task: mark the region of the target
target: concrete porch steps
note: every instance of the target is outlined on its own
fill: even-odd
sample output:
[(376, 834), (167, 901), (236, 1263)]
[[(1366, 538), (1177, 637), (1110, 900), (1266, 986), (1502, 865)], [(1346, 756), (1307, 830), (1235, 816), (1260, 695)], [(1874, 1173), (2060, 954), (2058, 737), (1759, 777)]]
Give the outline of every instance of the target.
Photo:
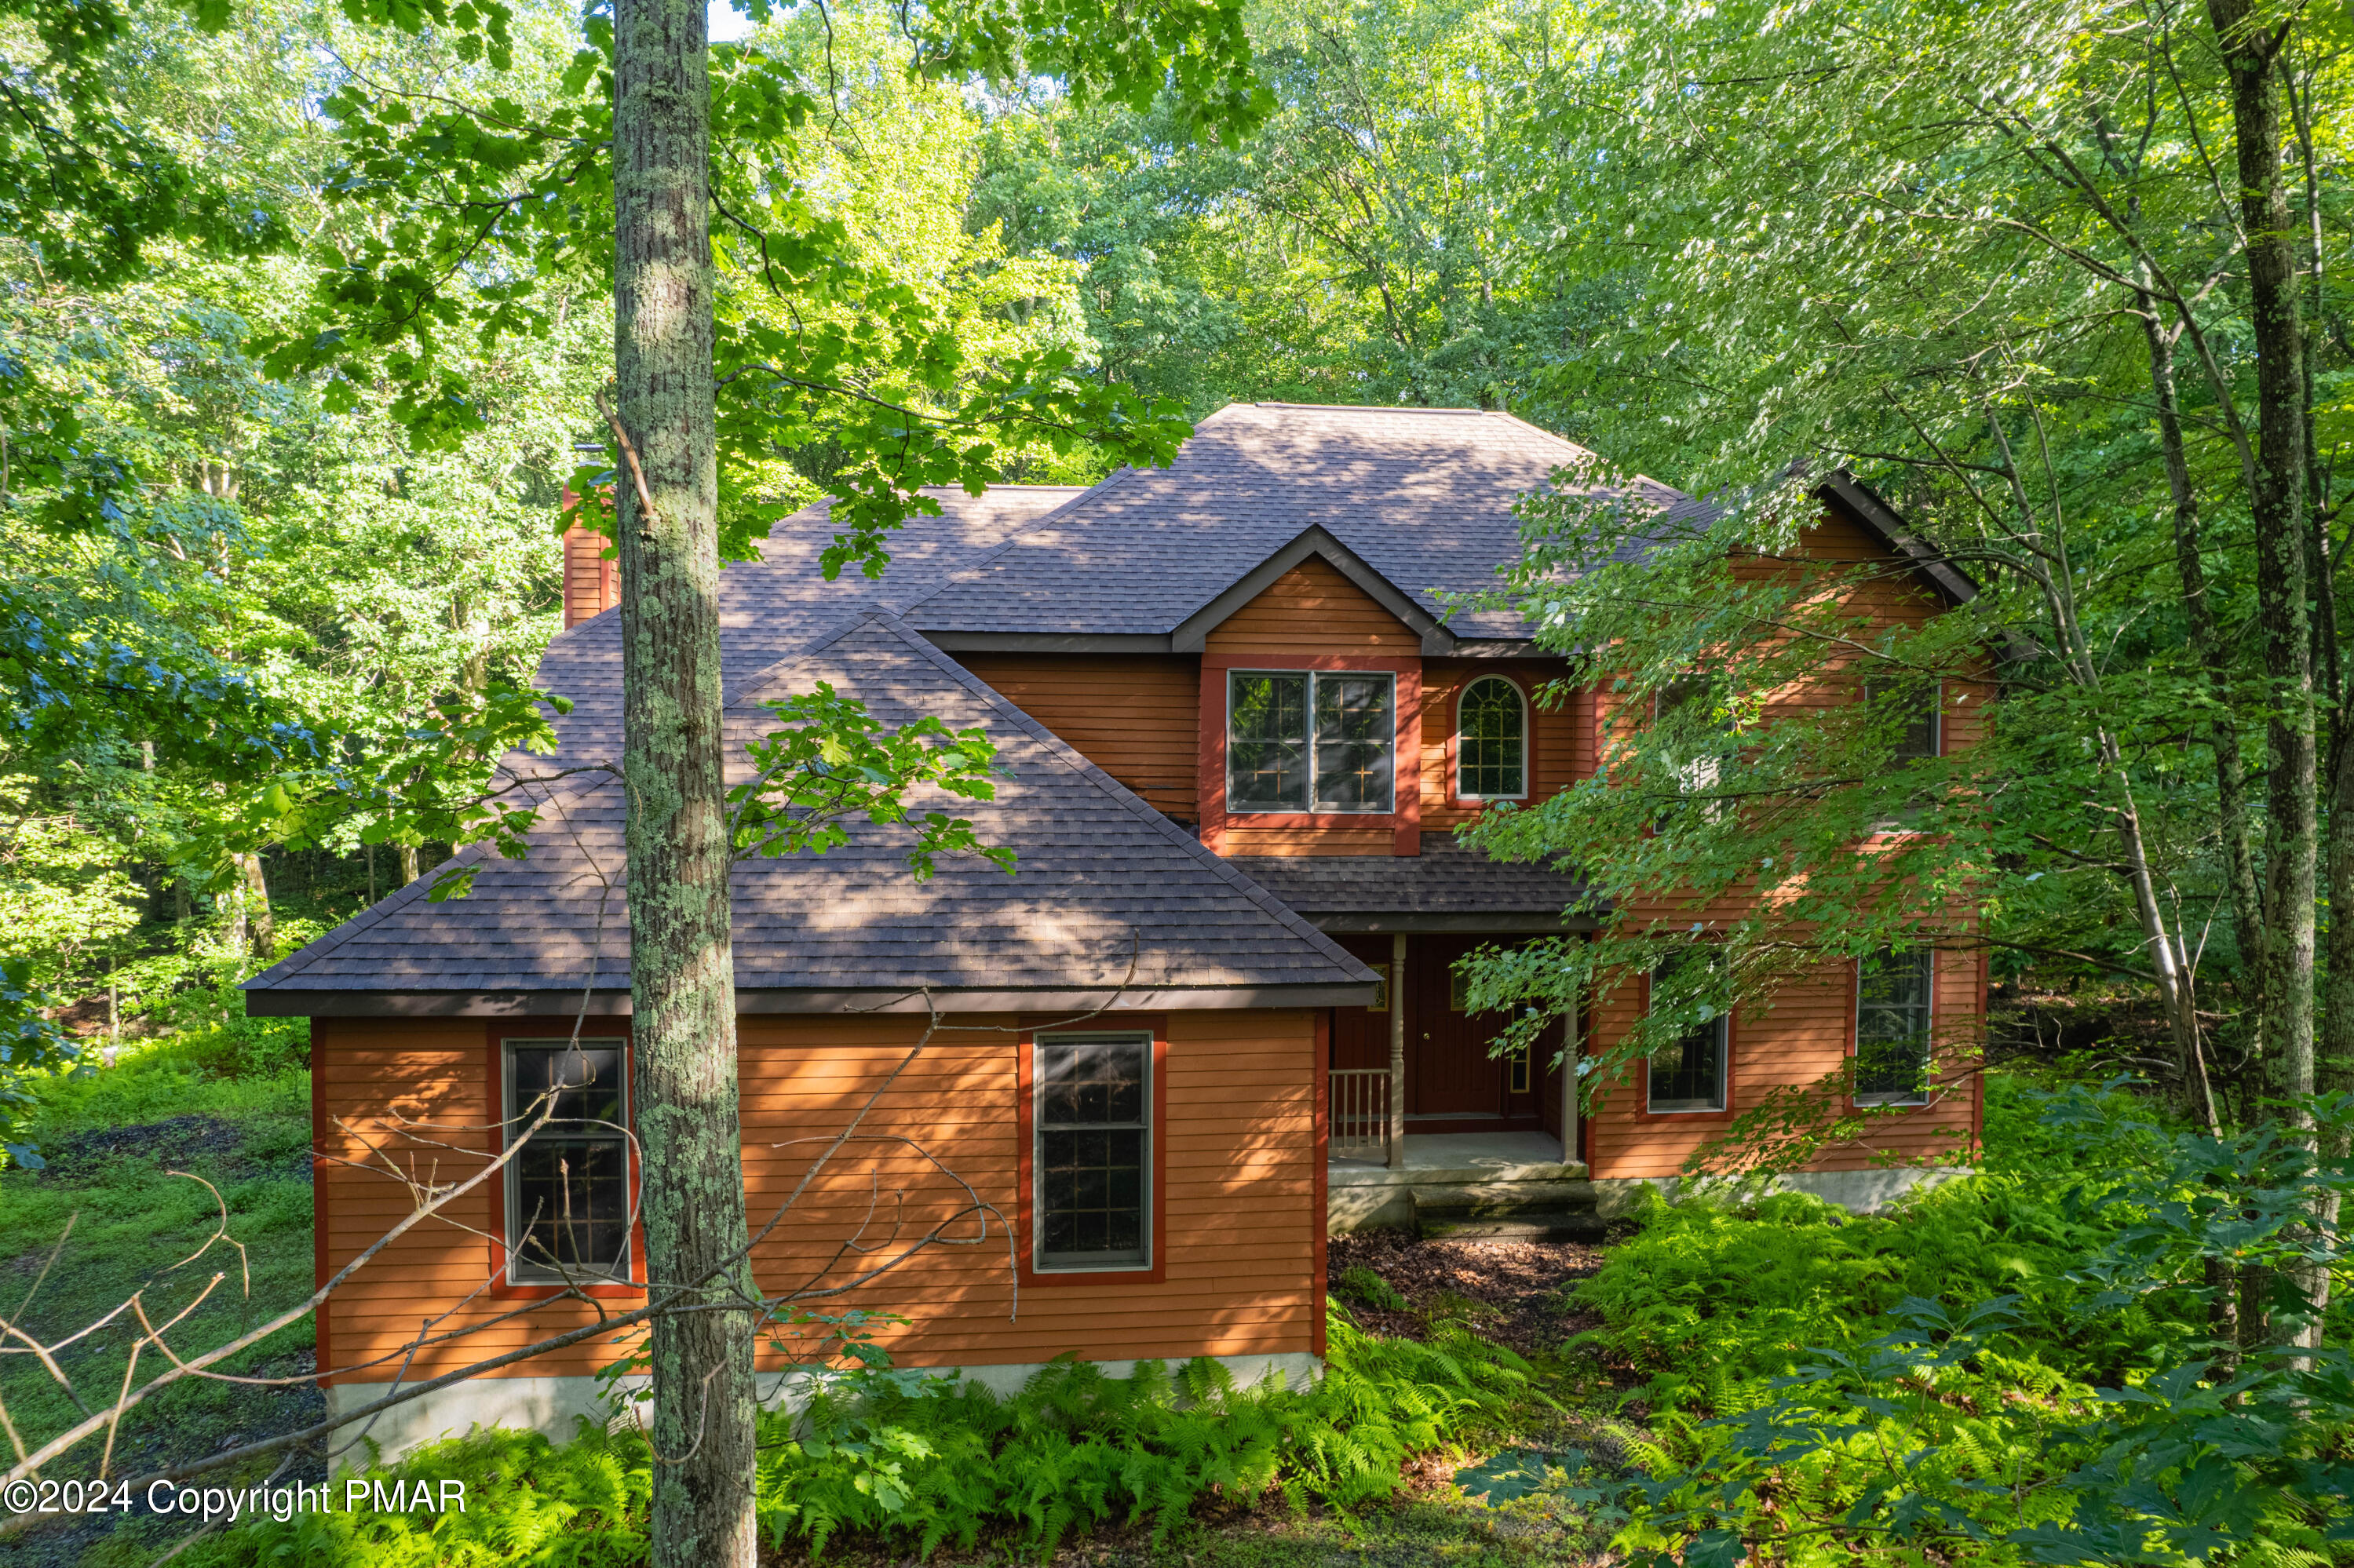
[(1606, 1227), (1597, 1213), (1596, 1191), (1591, 1181), (1566, 1173), (1532, 1177), (1517, 1173), (1512, 1178), (1472, 1183), (1416, 1183), (1412, 1190), (1415, 1230), (1422, 1239), (1565, 1241), (1599, 1239)]
[(1358, 1162), (1334, 1162), (1329, 1169), (1328, 1229), (1333, 1234), (1374, 1228), (1409, 1228), (1426, 1236), (1447, 1235), (1460, 1239), (1583, 1239), (1601, 1233), (1595, 1189), (1583, 1162), (1563, 1159), (1557, 1141), (1541, 1133), (1407, 1137), (1405, 1163), (1395, 1169)]

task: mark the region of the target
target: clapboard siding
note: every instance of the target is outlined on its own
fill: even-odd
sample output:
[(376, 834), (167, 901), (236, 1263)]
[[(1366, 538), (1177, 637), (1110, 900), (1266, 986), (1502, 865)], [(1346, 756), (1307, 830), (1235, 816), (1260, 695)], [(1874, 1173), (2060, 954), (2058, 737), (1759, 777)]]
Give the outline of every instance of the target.
[(961, 652), (955, 656), (967, 669), (1156, 809), (1188, 821), (1197, 814), (1199, 662), (1189, 655), (1070, 655)]
[[(1697, 1147), (1723, 1135), (1730, 1118), (1757, 1107), (1774, 1088), (1818, 1086), (1842, 1073), (1852, 1049), (1855, 966), (1850, 961), (1828, 961), (1773, 996), (1770, 1009), (1739, 1014), (1733, 1026), (1732, 1110), (1722, 1118), (1649, 1117), (1640, 1114), (1639, 1067), (1610, 1089), (1594, 1117), (1589, 1151), (1598, 1177), (1673, 1176)], [(1967, 1161), (1978, 1125), (1981, 1084), (1975, 1069), (1985, 1001), (1981, 959), (1967, 950), (1938, 953), (1934, 972), (1933, 1010), (1941, 1086), (1928, 1106), (1870, 1118), (1860, 1139), (1826, 1149), (1809, 1166), (1820, 1170), (1864, 1169), (1887, 1153), (1946, 1164)], [(1943, 609), (1944, 603), (1914, 579), (1883, 577), (1855, 587), (1848, 601), (1870, 617), (1872, 630), (1918, 625)], [(1818, 680), (1775, 694), (1766, 705), (1766, 720), (1820, 711), (1860, 699), (1852, 661), (1838, 661)], [(1975, 680), (1947, 682), (1941, 694), (1942, 745), (1949, 752), (1974, 746), (1983, 735), (1991, 683)], [(1884, 562), (1889, 553), (1863, 532), (1834, 514), (1801, 535), (1801, 556), (1817, 561)], [(1630, 980), (1597, 1005), (1592, 1023), (1600, 1048), (1625, 1036), (1641, 1004), (1641, 983)], [(1586, 709), (1587, 756), (1638, 719), (1598, 691)], [(1635, 906), (1633, 914), (1675, 923), (1730, 918), (1741, 906), (1732, 898), (1702, 910), (1664, 896)], [(1758, 577), (1788, 571), (1787, 565), (1758, 560), (1741, 568)], [(1956, 928), (1967, 935), (1972, 916), (1957, 911)]]
[[(1462, 804), (1456, 797), (1458, 720), (1458, 702), (1465, 687), (1483, 675), (1500, 675), (1518, 684), (1528, 705), (1528, 799), (1532, 801), (1546, 798), (1592, 772), (1592, 729), (1585, 715), (1590, 697), (1584, 691), (1565, 692), (1555, 685), (1568, 672), (1560, 661), (1433, 659), (1423, 663), (1423, 718), (1421, 749), (1422, 827), (1428, 830), (1450, 830), (1477, 817), (1479, 806)], [(1538, 700), (1550, 694), (1550, 706)]]
[[(896, 1360), (908, 1366), (1044, 1361), (1067, 1351), (1096, 1359), (1306, 1351), (1312, 1348), (1320, 1232), (1315, 1124), (1315, 1020), (1308, 1012), (1235, 1012), (1169, 1014), (1161, 1142), (1165, 1194), (1161, 1281), (1036, 1285), (1015, 1293), (1002, 1229), (991, 1218), (987, 1245), (930, 1249), (824, 1310), (860, 1306), (913, 1319), (882, 1335)], [(956, 1018), (987, 1032), (944, 1032), (910, 1062), (920, 1021), (760, 1016), (743, 1020), (740, 1075), (748, 1201), (756, 1230), (777, 1211), (823, 1146), (790, 1140), (832, 1137), (903, 1061), (907, 1063), (864, 1127), (866, 1134), (917, 1139), (1005, 1216), (1017, 1213), (1016, 1020)], [(485, 1150), (491, 1145), (488, 1035), (481, 1021), (320, 1020), (314, 1069), (322, 1086), (319, 1185), (323, 1261), (339, 1267), (410, 1212), (401, 1187), (335, 1161), (366, 1158), (364, 1138), (434, 1180), (463, 1179), (486, 1160), (405, 1138), (394, 1114), (438, 1125), (425, 1137)], [(451, 1314), (447, 1327), (481, 1322), (517, 1303), (488, 1297), (493, 1198), (486, 1190), (394, 1243), (335, 1296), (327, 1308), (333, 1360), (341, 1366), (395, 1353), (429, 1315)], [(822, 1174), (753, 1255), (764, 1283), (843, 1276), (843, 1243), (921, 1234), (966, 1206), (956, 1181), (903, 1145), (855, 1144)], [(593, 1319), (587, 1306), (548, 1303), (524, 1319), (416, 1358), (408, 1375), (428, 1376)], [(599, 1366), (613, 1350), (595, 1341), (507, 1371), (509, 1375), (577, 1375)], [(350, 1381), (382, 1381), (384, 1366)]]
[(1326, 561), (1312, 557), (1286, 573), (1206, 635), (1204, 652), (1213, 655), (1357, 656), (1413, 659), (1421, 656), (1420, 637)]
[[(1852, 1049), (1855, 965), (1828, 959), (1813, 973), (1781, 990), (1770, 1009), (1743, 1010), (1733, 1022), (1731, 1110), (1724, 1116), (1644, 1116), (1639, 1065), (1606, 1088), (1593, 1111), (1588, 1151), (1595, 1175), (1606, 1178), (1672, 1177), (1702, 1145), (1724, 1138), (1732, 1118), (1763, 1105), (1776, 1087), (1803, 1088), (1825, 1084), (1842, 1072)], [(1855, 1139), (1826, 1148), (1808, 1167), (1827, 1171), (1865, 1169), (1887, 1152), (1937, 1164), (1967, 1163), (1975, 1137), (1980, 1082), (1976, 1070), (1982, 1000), (1981, 964), (1972, 953), (1940, 953), (1936, 956), (1932, 1000), (1938, 1080), (1928, 1105), (1872, 1117)], [(1600, 1003), (1592, 1021), (1597, 1047), (1606, 1048), (1633, 1026), (1641, 1002), (1641, 986), (1629, 982)]]

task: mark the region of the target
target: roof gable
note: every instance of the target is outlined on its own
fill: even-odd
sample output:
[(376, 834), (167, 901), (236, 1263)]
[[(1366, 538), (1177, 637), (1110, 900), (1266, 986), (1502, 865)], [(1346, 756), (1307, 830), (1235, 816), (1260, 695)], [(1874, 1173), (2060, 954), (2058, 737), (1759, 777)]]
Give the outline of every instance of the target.
[[(1319, 608), (1338, 609), (1342, 615), (1369, 609), (1390, 619), (1405, 644), (1393, 652), (1405, 655), (1450, 651), (1457, 639), (1414, 599), (1398, 588), (1320, 525), (1312, 526), (1267, 558), (1172, 630), (1170, 641), (1172, 652), (1204, 652), (1225, 632), (1229, 639), (1248, 621), (1276, 618), (1287, 620)], [(1328, 620), (1317, 630), (1329, 640), (1335, 625)]]

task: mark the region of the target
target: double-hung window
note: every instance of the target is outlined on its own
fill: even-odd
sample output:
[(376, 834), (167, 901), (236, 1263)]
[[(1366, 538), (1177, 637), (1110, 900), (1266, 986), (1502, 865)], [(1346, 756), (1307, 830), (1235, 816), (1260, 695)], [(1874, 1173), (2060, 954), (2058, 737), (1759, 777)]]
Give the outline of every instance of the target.
[(1720, 1112), (1726, 1108), (1730, 1012), (1713, 998), (1723, 974), (1722, 966), (1712, 955), (1688, 952), (1669, 960), (1654, 975), (1655, 994), (1687, 974), (1706, 977), (1707, 1012), (1691, 1029), (1653, 1053), (1648, 1061), (1647, 1108), (1653, 1113)]
[(1859, 964), (1854, 1098), (1859, 1105), (1920, 1105), (1927, 1102), (1931, 1063), (1931, 953), (1924, 948), (1900, 953), (1886, 948)]
[(625, 1054), (620, 1040), (508, 1040), (503, 1044), (505, 1137), (510, 1147), (520, 1144), (504, 1173), (505, 1222), (511, 1282), (546, 1284), (629, 1278), (630, 1163), (626, 1126)]
[(1034, 1065), (1035, 1266), (1051, 1270), (1149, 1266), (1150, 1258), (1151, 1110), (1151, 1035), (1049, 1033), (1036, 1037)]
[(1389, 673), (1363, 672), (1234, 672), (1229, 674), (1227, 809), (1235, 812), (1388, 813), (1393, 810), (1395, 781), (1394, 677)]
[(1885, 680), (1866, 680), (1862, 688), (1866, 703), (1891, 710), (1890, 716), (1898, 721), (1892, 760), (1900, 765), (1937, 757), (1941, 750), (1941, 687), (1935, 683), (1907, 683)]

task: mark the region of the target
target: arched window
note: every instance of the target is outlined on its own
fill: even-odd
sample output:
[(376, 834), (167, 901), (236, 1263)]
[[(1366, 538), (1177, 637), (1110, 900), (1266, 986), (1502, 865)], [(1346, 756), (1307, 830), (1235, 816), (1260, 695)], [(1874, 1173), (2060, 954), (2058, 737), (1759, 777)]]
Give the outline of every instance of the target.
[(1527, 795), (1527, 712), (1520, 689), (1510, 681), (1495, 675), (1474, 680), (1463, 694), (1458, 705), (1458, 794), (1466, 799), (1522, 799)]

